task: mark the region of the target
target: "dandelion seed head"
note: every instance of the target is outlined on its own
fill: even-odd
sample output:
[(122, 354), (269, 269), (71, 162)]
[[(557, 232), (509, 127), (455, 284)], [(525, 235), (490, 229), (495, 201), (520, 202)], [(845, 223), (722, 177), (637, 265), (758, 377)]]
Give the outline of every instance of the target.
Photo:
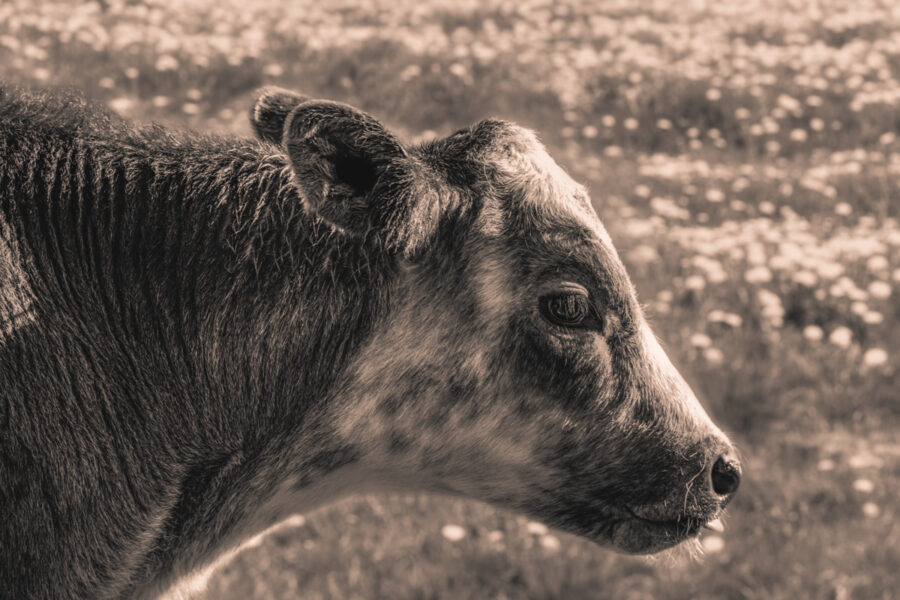
[(844, 349), (848, 348), (852, 344), (853, 338), (853, 334), (851, 330), (845, 326), (839, 326), (830, 333), (828, 339), (829, 343)]
[(823, 339), (824, 335), (822, 328), (816, 325), (807, 325), (803, 330), (803, 335), (807, 340), (814, 341), (819, 341)]
[(712, 342), (711, 338), (707, 335), (702, 333), (694, 333), (690, 338), (690, 343), (693, 347), (698, 348), (708, 348), (711, 346)]
[(690, 276), (685, 279), (684, 286), (687, 289), (694, 291), (700, 291), (706, 288), (707, 283), (705, 278), (700, 275), (696, 274)]
[(560, 543), (559, 539), (555, 536), (551, 535), (544, 535), (540, 537), (540, 544), (543, 549), (550, 552), (557, 552), (560, 548)]
[(268, 76), (273, 77), (281, 77), (284, 73), (284, 67), (277, 63), (269, 63), (263, 67), (263, 73)]
[(441, 533), (443, 537), (452, 542), (456, 542), (465, 538), (467, 534), (465, 529), (458, 525), (450, 524), (442, 526)]
[(892, 288), (890, 284), (884, 281), (878, 280), (874, 280), (867, 287), (867, 291), (872, 297), (883, 300), (889, 298), (892, 294)]
[(847, 202), (840, 202), (835, 205), (834, 210), (835, 213), (841, 216), (849, 216), (853, 211), (853, 207)]
[(888, 353), (882, 348), (870, 348), (863, 354), (862, 361), (863, 365), (869, 368), (881, 367), (887, 364), (889, 359)]
[(817, 467), (818, 471), (831, 471), (835, 469), (836, 465), (835, 461), (831, 459), (823, 459), (818, 462)]
[(615, 145), (610, 145), (605, 148), (603, 152), (605, 156), (613, 158), (621, 157), (624, 153), (622, 147)]
[(703, 356), (706, 361), (711, 364), (717, 365), (722, 363), (724, 359), (724, 355), (722, 351), (715, 347), (708, 347), (703, 350)]
[(548, 530), (547, 526), (542, 523), (535, 521), (529, 521), (526, 525), (526, 529), (527, 533), (534, 535), (543, 535), (547, 534)]
[(865, 502), (862, 507), (862, 511), (864, 515), (869, 518), (877, 518), (880, 514), (880, 508), (876, 503), (872, 502)]
[(790, 139), (795, 142), (801, 143), (805, 142), (808, 138), (808, 134), (806, 130), (798, 128), (791, 130)]
[(863, 320), (866, 324), (873, 325), (881, 324), (884, 320), (883, 314), (877, 311), (870, 310), (866, 312), (863, 316)]
[(853, 488), (857, 491), (863, 493), (870, 493), (874, 491), (874, 483), (870, 480), (865, 478), (856, 479), (853, 483)]
[(709, 101), (714, 102), (719, 101), (722, 97), (722, 92), (717, 88), (709, 88), (706, 92), (706, 97)]
[(134, 103), (132, 99), (127, 97), (118, 97), (109, 101), (108, 104), (111, 109), (119, 113), (126, 113), (132, 109)]
[(744, 279), (749, 283), (754, 284), (765, 283), (772, 280), (772, 272), (767, 266), (761, 265), (747, 270), (744, 275)]
[(774, 214), (776, 212), (776, 208), (774, 204), (768, 201), (764, 200), (759, 203), (757, 207), (760, 213), (768, 215)]
[(158, 71), (175, 71), (180, 67), (180, 63), (177, 58), (169, 54), (163, 54), (158, 57), (154, 64), (154, 68)]
[(721, 189), (716, 188), (712, 188), (706, 191), (706, 197), (707, 201), (714, 203), (719, 203), (724, 201), (725, 195)]

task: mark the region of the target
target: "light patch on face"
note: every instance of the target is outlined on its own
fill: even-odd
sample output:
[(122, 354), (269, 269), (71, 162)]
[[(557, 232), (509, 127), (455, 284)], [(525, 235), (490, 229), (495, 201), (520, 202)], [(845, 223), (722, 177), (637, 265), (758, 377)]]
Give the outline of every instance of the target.
[(478, 300), (479, 315), (483, 324), (500, 326), (505, 320), (515, 302), (514, 290), (510, 280), (511, 276), (508, 266), (502, 258), (490, 255), (481, 259), (476, 266), (473, 281)]
[(407, 273), (406, 292), (401, 303), (378, 329), (349, 372), (353, 374), (346, 386), (350, 390), (336, 421), (344, 439), (358, 441), (361, 433), (366, 430), (371, 438), (382, 438), (391, 428), (392, 422), (383, 418), (379, 407), (386, 402), (394, 403), (400, 412), (419, 412), (428, 398), (404, 396), (404, 385), (418, 391), (435, 388), (435, 381), (419, 381), (423, 373), (437, 373), (448, 381), (453, 375), (451, 365), (467, 380), (482, 381), (490, 377), (490, 356), (495, 353), (500, 337), (499, 333), (516, 301), (508, 266), (500, 255), (484, 249), (472, 267), (470, 295), (476, 299), (476, 316), (463, 322), (458, 321), (458, 313), (446, 310), (443, 299), (428, 282), (421, 281), (414, 272)]
[(494, 202), (489, 202), (482, 209), (479, 221), (479, 227), (481, 232), (485, 237), (492, 238), (498, 237), (502, 234), (504, 227), (504, 219), (502, 211)]
[(664, 351), (647, 323), (641, 325), (641, 339), (644, 355), (649, 363), (649, 374), (656, 380), (650, 384), (651, 389), (662, 390), (664, 397), (659, 398), (659, 402), (669, 402), (676, 403), (677, 412), (687, 416), (694, 429), (724, 439), (724, 435), (712, 421), (690, 388)]
[(15, 331), (34, 320), (33, 299), (32, 291), (27, 279), (23, 259), (17, 242), (10, 227), (0, 217), (0, 343)]
[(464, 295), (475, 300), (475, 314), (459, 321), (460, 313), (446, 309), (447, 298), (411, 273), (405, 297), (357, 358), (338, 401), (331, 405), (329, 420), (335, 427), (340, 443), (349, 443), (360, 449), (366, 472), (382, 470), (381, 486), (401, 486), (404, 478), (412, 478), (411, 486), (460, 493), (485, 500), (505, 496), (525, 497), (528, 484), (540, 480), (535, 473), (545, 468), (533, 455), (534, 444), (526, 443), (541, 434), (537, 426), (515, 412), (523, 399), (510, 392), (502, 373), (495, 373), (497, 355), (502, 355), (500, 331), (516, 303), (508, 265), (488, 248), (482, 248), (470, 264), (470, 288)]
[[(349, 370), (352, 375), (343, 395), (333, 406), (337, 430), (342, 439), (365, 445), (385, 436), (390, 424), (381, 414), (379, 407), (396, 395), (403, 395), (403, 390), (395, 386), (395, 382), (405, 381), (423, 371), (427, 365), (439, 363), (438, 354), (444, 343), (436, 314), (419, 304), (428, 304), (428, 299), (418, 296), (395, 312), (377, 332)], [(404, 411), (415, 402), (415, 398), (402, 397), (398, 401), (398, 411)]]

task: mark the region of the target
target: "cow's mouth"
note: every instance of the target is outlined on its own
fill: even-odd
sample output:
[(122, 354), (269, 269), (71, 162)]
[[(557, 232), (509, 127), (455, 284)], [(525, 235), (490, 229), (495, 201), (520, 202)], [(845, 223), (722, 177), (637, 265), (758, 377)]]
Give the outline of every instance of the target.
[(620, 522), (615, 535), (615, 545), (626, 552), (642, 554), (657, 552), (677, 545), (682, 542), (698, 535), (701, 530), (717, 517), (716, 513), (705, 516), (682, 514), (672, 518), (660, 517), (642, 514), (640, 510), (624, 506), (624, 519)]
[(698, 533), (703, 526), (709, 521), (713, 519), (714, 515), (707, 517), (701, 517), (689, 515), (679, 515), (678, 517), (670, 519), (659, 519), (642, 516), (626, 505), (625, 510), (635, 519), (652, 527), (657, 528), (661, 531), (682, 532), (685, 537), (689, 537)]

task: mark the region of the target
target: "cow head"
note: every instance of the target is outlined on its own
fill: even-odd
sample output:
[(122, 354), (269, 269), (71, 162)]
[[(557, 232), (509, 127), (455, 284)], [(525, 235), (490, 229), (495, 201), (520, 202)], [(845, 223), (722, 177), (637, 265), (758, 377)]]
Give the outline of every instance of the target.
[(530, 131), (502, 121), (484, 121), (448, 137), (406, 148), (374, 118), (346, 105), (309, 99), (279, 89), (264, 90), (250, 116), (258, 135), (286, 154), (306, 207), (348, 236), (377, 236), (398, 264), (389, 310), (348, 369), (328, 408), (337, 436), (358, 450), (364, 470), (417, 487), (459, 494), (523, 512), (546, 523), (627, 552), (655, 552), (689, 538), (721, 511), (739, 485), (740, 468), (730, 441), (713, 424), (648, 327), (627, 274), (584, 189), (557, 166)]

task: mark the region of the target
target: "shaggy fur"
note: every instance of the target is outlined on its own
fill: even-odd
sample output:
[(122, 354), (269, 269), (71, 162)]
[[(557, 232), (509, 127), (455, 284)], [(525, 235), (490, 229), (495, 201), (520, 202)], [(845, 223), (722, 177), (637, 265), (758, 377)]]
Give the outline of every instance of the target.
[[(73, 95), (43, 95), (3, 89), (0, 93), (0, 417), (0, 582), (12, 598), (152, 598), (280, 519), (364, 487), (432, 490), (479, 498), (626, 551), (652, 552), (692, 536), (731, 496), (711, 490), (709, 465), (723, 454), (736, 466), (729, 443), (705, 414), (646, 326), (630, 282), (584, 191), (556, 166), (531, 132), (501, 121), (486, 121), (441, 140), (406, 148), (373, 117), (348, 106), (269, 88), (250, 111), (259, 140), (233, 139), (134, 127)], [(596, 318), (589, 327), (569, 329), (548, 322), (541, 312), (542, 299), (561, 290), (582, 289)]]

